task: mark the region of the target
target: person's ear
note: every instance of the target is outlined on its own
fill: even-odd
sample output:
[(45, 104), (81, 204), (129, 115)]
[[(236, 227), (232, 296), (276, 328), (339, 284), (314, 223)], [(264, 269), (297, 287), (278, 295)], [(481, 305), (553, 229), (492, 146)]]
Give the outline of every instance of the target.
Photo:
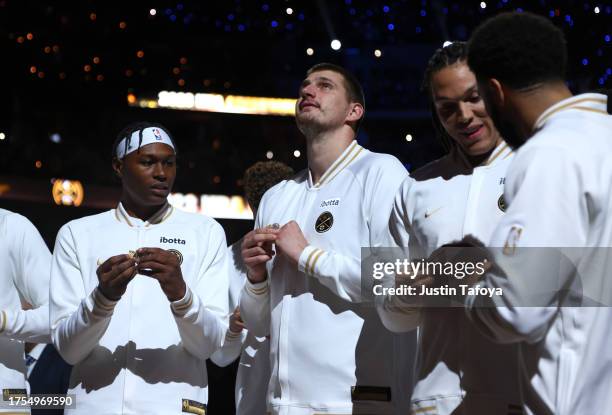
[(491, 104), (495, 105), (496, 107), (501, 108), (505, 106), (506, 95), (504, 86), (495, 78), (492, 78), (488, 80), (486, 85), (488, 96), (490, 100)]
[(352, 122), (356, 122), (360, 120), (364, 115), (365, 109), (364, 111), (364, 107), (361, 104), (357, 103), (353, 103), (352, 102), (350, 111), (347, 117), (347, 121)]
[(114, 171), (116, 176), (121, 179), (122, 177), (122, 172), (123, 162), (115, 157), (114, 157), (112, 161), (112, 167)]

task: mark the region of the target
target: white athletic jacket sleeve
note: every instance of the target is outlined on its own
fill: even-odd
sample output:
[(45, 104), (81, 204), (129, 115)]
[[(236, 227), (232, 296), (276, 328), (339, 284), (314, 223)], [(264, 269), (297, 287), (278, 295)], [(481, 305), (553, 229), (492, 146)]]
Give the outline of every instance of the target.
[(188, 289), (184, 298), (171, 304), (183, 345), (190, 353), (199, 358), (206, 359), (210, 357), (215, 362), (214, 352), (222, 347), (227, 327), (226, 323), (228, 313), (229, 267), (225, 234), (221, 226), (215, 223), (210, 232), (208, 246), (209, 250), (203, 260), (197, 284), (192, 289)]
[(211, 359), (217, 366), (224, 367), (228, 366), (241, 356), (242, 347), (247, 335), (246, 329), (239, 333), (236, 333), (227, 328), (223, 342), (223, 346), (211, 355)]
[(51, 314), (51, 334), (53, 343), (66, 362), (73, 365), (83, 360), (96, 346), (108, 327), (116, 302), (108, 299), (96, 289), (89, 293), (85, 292), (81, 273), (75, 247), (75, 240), (69, 224), (63, 226), (58, 233), (55, 246), (51, 269), (51, 285), (56, 294), (52, 296), (52, 310), (59, 310), (58, 314)]
[[(412, 229), (412, 212), (415, 201), (411, 193), (411, 187), (415, 180), (411, 177), (407, 177), (402, 184), (396, 195), (389, 220), (389, 229), (394, 245), (400, 248), (406, 258), (414, 258), (421, 254), (422, 249), (418, 245), (418, 240), (414, 235), (410, 236)], [(380, 318), (386, 328), (394, 332), (407, 332), (415, 329), (420, 325), (422, 316), (422, 307), (413, 307), (402, 301), (402, 296), (394, 295), (377, 299), (377, 310)], [(395, 287), (395, 276), (383, 278), (382, 284), (386, 287)]]
[(13, 284), (19, 292), (20, 297), (32, 305), (33, 310), (23, 310), (19, 308), (0, 310), (0, 336), (35, 343), (46, 343), (50, 342), (49, 333), (49, 310), (48, 306), (49, 288), (49, 278), (51, 255), (40, 234), (31, 222), (21, 215), (11, 213), (5, 216), (5, 234), (0, 237), (7, 238), (10, 253), (1, 254), (0, 258), (8, 254), (13, 270), (12, 274)]
[[(240, 304), (241, 316), (247, 329), (254, 335), (258, 337), (264, 337), (270, 335), (271, 314), (269, 284), (270, 276), (264, 281), (256, 284), (252, 284), (247, 277), (240, 298)], [(265, 193), (260, 202), (260, 204), (255, 221), (255, 229), (262, 228), (261, 215), (265, 208)]]
[[(388, 221), (394, 197), (401, 183), (407, 176), (407, 171), (396, 158), (385, 158), (386, 163), (381, 163), (366, 176), (362, 184), (363, 190), (363, 199), (362, 208), (369, 223), (370, 239), (370, 247), (381, 247), (390, 246), (392, 242), (388, 226)], [(359, 256), (348, 256), (321, 249), (310, 244), (301, 253), (298, 264), (298, 270), (316, 278), (324, 285), (341, 298), (353, 302), (362, 302), (361, 260)]]
[(247, 280), (241, 298), (240, 307), (243, 320), (247, 329), (257, 337), (264, 337), (270, 335), (270, 302), (269, 279), (260, 283), (254, 284)]
[(409, 212), (409, 208), (408, 204), (412, 202), (412, 200), (408, 198), (409, 196), (411, 185), (414, 180), (409, 176), (402, 184), (395, 197), (389, 220), (389, 231), (395, 245), (406, 249), (411, 241), (409, 234), (409, 230), (411, 226), (411, 218)]
[[(230, 286), (229, 291), (229, 314), (231, 315), (239, 303), (239, 299), (246, 277), (244, 265), (241, 256), (241, 247), (242, 239), (227, 248), (229, 267), (229, 282)], [(228, 326), (226, 332), (224, 342), (222, 347), (214, 353), (211, 357), (215, 364), (221, 367), (227, 366), (240, 357), (243, 345), (247, 336), (247, 330), (245, 329), (238, 333), (232, 332)]]
[[(505, 195), (510, 207), (494, 233), (491, 243), (492, 247), (514, 246), (519, 247), (576, 247), (585, 246), (589, 225), (586, 198), (576, 198), (582, 187), (579, 163), (569, 152), (561, 148), (541, 148), (531, 146), (520, 150), (509, 169)], [(494, 304), (488, 296), (471, 296), (466, 299), (468, 315), (486, 334), (501, 342), (514, 342), (519, 341), (536, 342), (542, 339), (558, 311), (559, 291), (554, 289), (539, 291), (537, 307), (521, 307), (525, 298), (533, 298), (533, 292), (540, 287), (550, 287), (565, 286), (576, 272), (567, 262), (561, 266), (557, 258), (542, 258), (540, 251), (521, 250), (519, 255), (505, 255), (499, 248), (495, 253), (495, 261), (506, 275), (488, 274), (482, 285), (493, 288), (501, 287), (504, 295), (499, 297), (499, 304)], [(526, 275), (518, 270), (528, 268), (528, 276), (538, 276), (539, 281), (526, 281)], [(551, 249), (549, 255), (556, 256)]]

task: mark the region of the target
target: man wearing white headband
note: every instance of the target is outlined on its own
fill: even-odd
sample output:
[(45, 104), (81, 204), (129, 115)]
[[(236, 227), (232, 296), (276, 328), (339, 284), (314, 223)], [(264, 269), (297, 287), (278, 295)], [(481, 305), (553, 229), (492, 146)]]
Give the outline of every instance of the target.
[(159, 127), (151, 126), (134, 131), (130, 134), (125, 135), (125, 137), (120, 137), (120, 141), (116, 144), (114, 156), (119, 160), (121, 160), (127, 155), (138, 150), (142, 147), (151, 144), (158, 143), (165, 144), (173, 149), (176, 155), (176, 150), (173, 141), (167, 132), (163, 128)]
[(158, 124), (136, 123), (123, 129), (113, 147), (113, 169), (122, 182), (122, 197), (116, 209), (67, 223), (58, 233), (51, 271), (50, 317), (53, 343), (66, 361), (74, 365), (68, 393), (77, 395), (77, 407), (66, 411), (73, 414), (116, 414), (141, 413), (154, 414), (205, 413), (208, 396), (208, 383), (205, 360), (219, 350), (225, 338), (228, 310), (228, 267), (225, 235), (220, 225), (211, 218), (176, 210), (166, 202), (176, 177), (176, 147), (167, 130)]

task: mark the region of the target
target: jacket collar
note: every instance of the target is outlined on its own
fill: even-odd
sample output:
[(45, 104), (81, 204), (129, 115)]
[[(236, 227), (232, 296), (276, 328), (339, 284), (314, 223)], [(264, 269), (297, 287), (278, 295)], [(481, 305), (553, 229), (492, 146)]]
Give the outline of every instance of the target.
[(164, 221), (172, 215), (174, 208), (167, 202), (155, 213), (151, 217), (145, 221), (138, 218), (133, 217), (129, 215), (123, 206), (121, 202), (120, 202), (117, 207), (114, 211), (116, 219), (120, 222), (124, 223), (131, 227), (147, 227), (151, 225), (155, 225), (160, 223)]

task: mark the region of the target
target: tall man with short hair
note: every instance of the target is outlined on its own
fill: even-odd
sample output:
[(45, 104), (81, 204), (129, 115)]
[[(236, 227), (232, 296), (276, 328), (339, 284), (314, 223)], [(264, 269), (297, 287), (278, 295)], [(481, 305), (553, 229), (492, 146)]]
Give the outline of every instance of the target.
[[(527, 414), (606, 414), (611, 406), (612, 376), (612, 333), (610, 326), (612, 311), (609, 307), (567, 307), (581, 302), (574, 289), (577, 284), (589, 295), (598, 294), (601, 303), (609, 305), (612, 282), (608, 265), (609, 253), (594, 248), (612, 246), (612, 158), (612, 117), (606, 113), (606, 95), (589, 93), (573, 96), (565, 84), (567, 53), (563, 33), (546, 18), (528, 13), (505, 13), (488, 20), (475, 31), (469, 43), (468, 63), (476, 75), (489, 112), (505, 139), (518, 149), (506, 181), (505, 196), (509, 209), (492, 235), (490, 246), (503, 248), (493, 251), (496, 266), (480, 284), (489, 288), (502, 288), (502, 296), (469, 296), (466, 300), (470, 317), (479, 328), (499, 342), (520, 342), (522, 393)], [(566, 258), (554, 254), (564, 247), (577, 247), (583, 250), (568, 250)]]
[(404, 402), (410, 394), (410, 370), (404, 370), (405, 360), (413, 360), (412, 336), (395, 336), (385, 330), (371, 304), (364, 303), (360, 265), (361, 247), (385, 245), (389, 239), (387, 223), (394, 194), (406, 175), (406, 170), (395, 157), (366, 150), (354, 140), (365, 111), (363, 92), (357, 80), (343, 68), (329, 64), (319, 64), (310, 69), (301, 85), (296, 106), (296, 121), (307, 142), (308, 167), (293, 178), (282, 182), (266, 192), (259, 207), (254, 230), (245, 236), (242, 254), (248, 270), (248, 280), (241, 297), (242, 316), (250, 330), (259, 336), (270, 335), (272, 374), (268, 392), (269, 410), (274, 414), (294, 415), (324, 413), (342, 414), (365, 413), (388, 414), (406, 412)]

